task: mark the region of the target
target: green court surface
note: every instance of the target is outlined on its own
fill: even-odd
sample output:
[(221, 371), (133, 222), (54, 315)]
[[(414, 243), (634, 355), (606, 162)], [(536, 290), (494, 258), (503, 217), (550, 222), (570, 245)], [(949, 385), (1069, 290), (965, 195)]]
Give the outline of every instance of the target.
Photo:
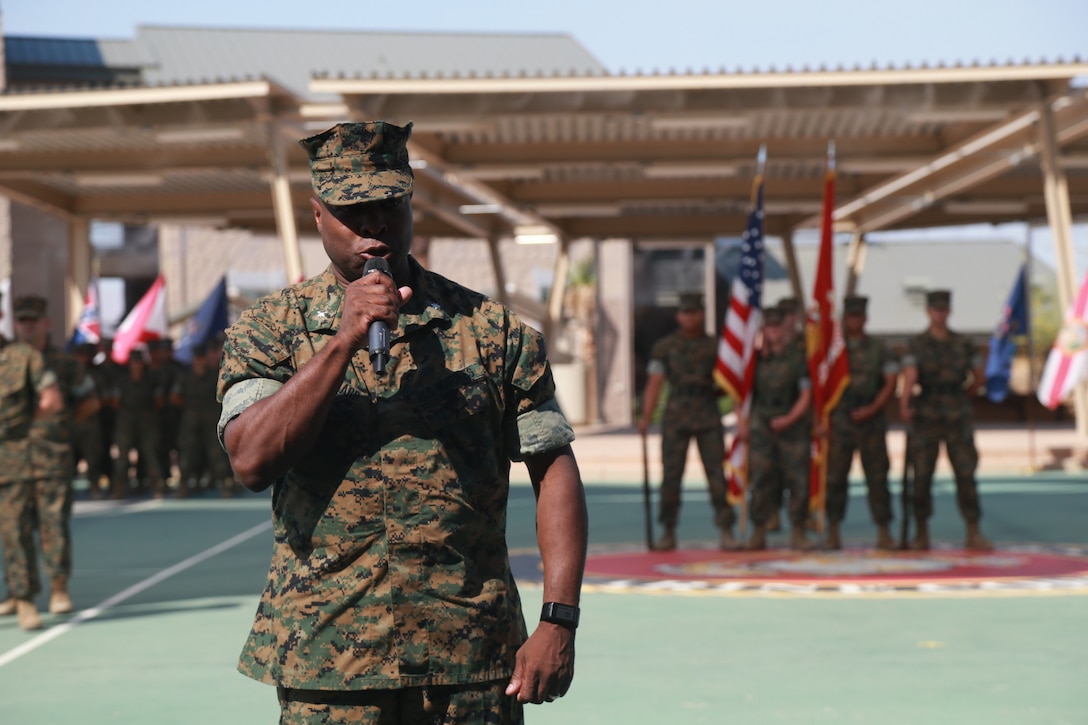
[[(1088, 718), (1088, 594), (1085, 589), (963, 595), (905, 593), (886, 596), (820, 596), (649, 591), (587, 585), (578, 637), (577, 674), (569, 695), (553, 704), (527, 708), (529, 723), (801, 723), (976, 724), (1086, 725)], [(71, 588), (78, 612), (68, 617), (45, 616), (45, 631), (22, 633), (13, 618), (0, 619), (0, 722), (24, 725), (123, 723), (240, 725), (276, 723), (278, 714), (274, 690), (237, 674), (234, 666), (263, 586), (271, 544), (267, 495), (238, 498), (80, 505), (73, 523), (76, 565)], [(1027, 544), (1088, 546), (1088, 482), (1069, 473), (981, 479), (985, 530), (999, 548)], [(643, 541), (643, 508), (639, 485), (587, 483), (593, 548), (637, 546)], [(680, 532), (682, 546), (704, 546), (715, 540), (705, 491), (686, 485)], [(534, 547), (532, 490), (520, 484), (512, 489), (508, 536), (512, 550)], [(936, 541), (958, 545), (963, 534), (949, 482), (938, 483), (932, 532)], [(860, 486), (854, 488), (844, 533), (848, 546), (867, 546), (873, 535)], [(529, 575), (521, 586), (526, 613), (538, 612), (542, 592)], [(776, 534), (771, 546), (783, 546), (785, 534)]]

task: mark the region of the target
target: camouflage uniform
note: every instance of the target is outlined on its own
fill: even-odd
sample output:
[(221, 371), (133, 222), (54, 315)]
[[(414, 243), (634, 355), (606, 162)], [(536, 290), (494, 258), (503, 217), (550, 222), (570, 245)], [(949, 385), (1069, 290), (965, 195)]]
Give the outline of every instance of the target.
[(217, 438), (217, 425), (221, 411), (216, 395), (218, 368), (207, 367), (200, 375), (193, 369), (184, 370), (176, 381), (172, 397), (178, 397), (182, 402), (179, 435), (179, 467), (180, 471), (179, 494), (183, 495), (190, 481), (198, 481), (203, 474), (208, 474), (215, 485), (227, 485), (231, 475), (230, 463)]
[(921, 392), (913, 401), (913, 420), (910, 455), (914, 470), (913, 509), (915, 518), (924, 521), (932, 514), (932, 484), (940, 442), (944, 441), (948, 457), (954, 471), (959, 509), (966, 523), (977, 523), (982, 516), (975, 477), (978, 455), (973, 436), (973, 412), (965, 387), (969, 373), (981, 364), (980, 356), (968, 338), (950, 331), (946, 339), (939, 339), (926, 332), (910, 339), (902, 363), (904, 368), (915, 367)]
[(648, 373), (663, 375), (668, 384), (668, 396), (662, 418), (662, 452), (663, 474), (659, 520), (668, 530), (676, 527), (681, 500), (681, 486), (688, 448), (693, 437), (696, 441), (708, 482), (711, 502), (715, 512), (715, 523), (720, 528), (729, 528), (734, 524), (735, 514), (726, 499), (726, 487), (723, 470), (724, 450), (724, 434), (717, 400), (719, 395), (713, 384), (712, 375), (717, 356), (717, 341), (707, 335), (691, 339), (678, 330), (658, 340), (652, 349)]
[(3, 559), (9, 596), (23, 600), (32, 599), (41, 589), (33, 535), (34, 497), (33, 469), (31, 465), (29, 436), (37, 406), (38, 394), (56, 383), (56, 376), (47, 369), (42, 355), (28, 344), (10, 342), (0, 336), (0, 540), (3, 546)]
[(830, 522), (841, 522), (845, 517), (848, 500), (848, 477), (855, 451), (859, 453), (867, 482), (869, 507), (873, 521), (879, 525), (889, 523), (892, 519), (888, 480), (889, 462), (886, 439), (887, 419), (883, 410), (864, 422), (855, 422), (850, 417), (850, 412), (871, 404), (885, 384), (885, 376), (898, 373), (898, 364), (886, 346), (868, 335), (846, 339), (850, 377), (850, 383), (830, 416), (830, 437), (828, 451), (826, 514)]
[(784, 488), (789, 490), (789, 510), (791, 523), (796, 527), (803, 527), (808, 517), (809, 464), (811, 451), (811, 415), (807, 413), (786, 431), (775, 433), (769, 427), (770, 419), (787, 414), (797, 400), (800, 393), (810, 387), (804, 354), (796, 344), (787, 340), (782, 351), (776, 354), (765, 348), (757, 357), (749, 424), (749, 474), (751, 497), (751, 520), (758, 526), (764, 526), (769, 521)]
[(76, 467), (81, 460), (86, 462), (86, 475), (92, 495), (98, 495), (100, 479), (104, 476), (108, 476), (109, 471), (106, 464), (109, 459), (103, 457), (102, 439), (103, 435), (100, 414), (107, 404), (105, 399), (106, 391), (101, 386), (93, 364), (93, 359), (97, 351), (96, 346), (89, 342), (76, 347), (76, 357), (101, 404), (98, 411), (84, 419), (72, 421), (72, 463)]
[(120, 381), (127, 376), (127, 370), (111, 358), (111, 346), (108, 342), (103, 346), (104, 359), (90, 369), (90, 373), (95, 383), (102, 404), (97, 417), (100, 430), (101, 460), (103, 471), (106, 475), (111, 475), (113, 468), (113, 446), (115, 442), (116, 424), (119, 403), (117, 397)]
[(73, 413), (82, 402), (95, 395), (93, 382), (76, 358), (48, 346), (43, 354), (46, 367), (56, 375), (64, 407), (60, 413), (35, 419), (30, 432), (30, 450), (36, 493), (37, 524), (39, 529), (44, 566), (51, 578), (70, 575), (72, 567), (70, 525), (73, 492), (72, 419)]
[[(155, 383), (155, 388), (159, 397), (158, 410), (158, 432), (156, 444), (158, 467), (163, 477), (168, 478), (172, 476), (173, 456), (179, 449), (180, 421), (182, 412), (171, 400), (169, 394), (174, 388), (179, 378), (186, 370), (182, 364), (173, 358), (173, 342), (168, 338), (151, 341), (148, 346), (151, 358), (149, 369), (149, 375)], [(150, 473), (141, 464), (144, 474)]]
[[(314, 447), (273, 486), (274, 549), (268, 581), (238, 667), (245, 675), (286, 688), (361, 691), (481, 683), (510, 677), (517, 649), (527, 637), (519, 597), (510, 569), (505, 533), (510, 461), (562, 447), (574, 436), (558, 408), (542, 337), (502, 306), (422, 268), (409, 257), (413, 296), (400, 310), (397, 326), (390, 329), (391, 355), (385, 375), (376, 376), (366, 350), (356, 352)], [(228, 330), (219, 386), (223, 409), (219, 432), (248, 406), (275, 393), (333, 337), (339, 327), (344, 291), (329, 271), (257, 302)]]
[[(163, 397), (158, 386), (158, 381), (150, 375), (150, 371), (145, 364), (142, 378), (137, 380), (128, 372), (118, 380), (116, 388), (117, 412), (115, 423), (115, 440), (118, 452), (114, 465), (112, 487), (115, 498), (127, 495), (129, 487), (129, 452), (135, 448), (138, 452), (138, 459), (157, 493), (163, 493), (163, 474), (158, 456), (159, 422), (159, 408)], [(133, 350), (132, 355), (140, 354)], [(130, 369), (133, 364), (130, 359)]]

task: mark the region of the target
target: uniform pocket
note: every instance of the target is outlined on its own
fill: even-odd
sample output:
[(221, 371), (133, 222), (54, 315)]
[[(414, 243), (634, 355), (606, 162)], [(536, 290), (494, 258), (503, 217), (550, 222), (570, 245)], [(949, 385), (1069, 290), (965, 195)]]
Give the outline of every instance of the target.
[(28, 433), (32, 419), (32, 405), (33, 397), (25, 375), (0, 378), (0, 434), (4, 439), (25, 437)]
[(489, 409), (492, 398), (488, 378), (480, 366), (471, 366), (458, 371), (452, 371), (437, 382), (413, 394), (411, 400), (417, 412), (424, 421), (431, 432), (435, 433), (472, 416), (485, 412)]

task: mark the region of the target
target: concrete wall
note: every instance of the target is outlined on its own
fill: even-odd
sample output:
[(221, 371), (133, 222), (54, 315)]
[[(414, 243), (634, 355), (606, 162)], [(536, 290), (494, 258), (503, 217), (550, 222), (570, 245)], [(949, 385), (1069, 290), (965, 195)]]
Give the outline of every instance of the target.
[(66, 318), (65, 280), (67, 271), (68, 224), (63, 218), (50, 215), (16, 202), (11, 202), (9, 215), (11, 240), (10, 269), (10, 293), (5, 300), (5, 318), (10, 312), (10, 301), (16, 297), (28, 294), (42, 295), (48, 302), (48, 311), (52, 324), (51, 340), (55, 345), (63, 345), (68, 336), (69, 324)]

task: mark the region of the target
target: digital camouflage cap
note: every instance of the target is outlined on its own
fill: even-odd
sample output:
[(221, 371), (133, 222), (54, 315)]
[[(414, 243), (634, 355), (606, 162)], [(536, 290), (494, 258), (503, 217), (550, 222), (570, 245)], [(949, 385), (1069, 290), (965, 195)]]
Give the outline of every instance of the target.
[(321, 133), (298, 141), (309, 156), (313, 191), (319, 199), (329, 205), (339, 206), (402, 197), (412, 193), (414, 180), (406, 145), (411, 133), (412, 123), (402, 127), (383, 121), (369, 122), (341, 123)]
[(950, 307), (951, 292), (948, 290), (931, 290), (926, 295), (926, 303), (927, 307), (942, 308), (946, 308)]
[(843, 302), (843, 315), (865, 315), (867, 311), (868, 298), (864, 296), (846, 296)]
[(702, 293), (692, 292), (683, 292), (679, 294), (678, 309), (682, 311), (693, 310), (700, 310), (704, 308)]
[(46, 316), (47, 306), (47, 302), (45, 298), (38, 295), (25, 295), (13, 299), (13, 314), (16, 319), (39, 319)]
[(785, 314), (797, 314), (800, 310), (800, 300), (796, 297), (787, 297), (779, 300), (776, 306)]
[(769, 307), (764, 309), (763, 314), (763, 321), (765, 325), (776, 326), (781, 325), (785, 320), (785, 314), (780, 307)]

